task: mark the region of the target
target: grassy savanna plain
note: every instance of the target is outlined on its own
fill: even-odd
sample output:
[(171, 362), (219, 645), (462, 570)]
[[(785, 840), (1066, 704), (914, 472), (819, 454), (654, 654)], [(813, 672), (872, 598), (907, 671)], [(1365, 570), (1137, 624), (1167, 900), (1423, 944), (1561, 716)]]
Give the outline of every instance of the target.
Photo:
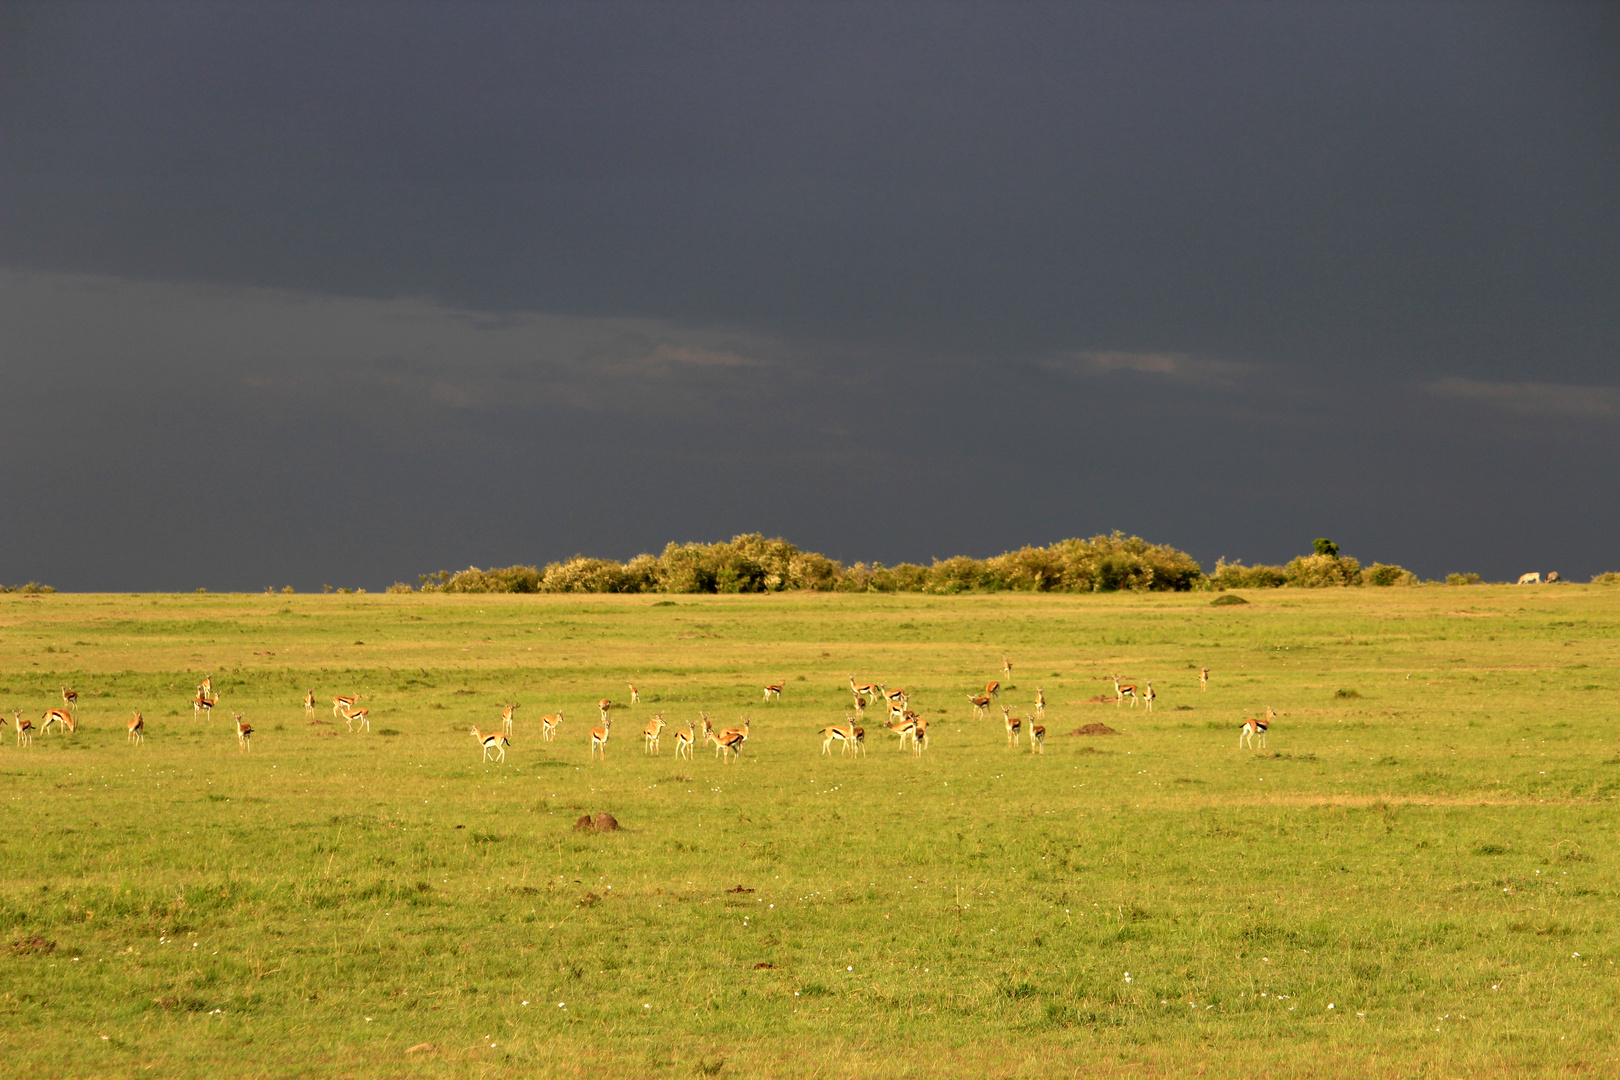
[[(1616, 932), (1620, 589), (1576, 586), (1259, 591), (1247, 606), (1211, 607), (1211, 595), (774, 595), (768, 596), (68, 595), (0, 597), (0, 705), (39, 718), (66, 683), (80, 692), (80, 731), (0, 746), (6, 827), (0, 835), (0, 1059), (8, 1076), (529, 1076), (1616, 1075), (1620, 947)], [(847, 674), (906, 688), (933, 726), (926, 756), (903, 755), (872, 709), (866, 758), (822, 757), (818, 729), (847, 715)], [(965, 696), (1000, 674), (1003, 654), (1015, 664), (1002, 699), (1024, 712), (1041, 686), (1048, 701), (1046, 754), (1009, 750), (999, 714), (975, 722)], [(743, 761), (676, 760), (673, 731), (703, 708), (722, 726), (754, 719)], [(482, 762), (469, 727), (498, 728), (501, 704), (520, 703), (506, 764)], [(606, 761), (587, 759), (597, 698), (625, 702), (633, 679), (643, 702), (618, 709)], [(1156, 686), (1156, 711), (1101, 702), (1111, 673)], [(330, 696), (359, 691), (373, 712), (370, 735), (332, 723)], [(1270, 705), (1280, 713), (1264, 753), (1237, 749), (1239, 723)], [(224, 697), (211, 720), (192, 718), (192, 688), (209, 672)], [(638, 733), (656, 710), (672, 722), (660, 757), (645, 756)], [(619, 833), (575, 833), (578, 815), (614, 813)], [(148, 721), (145, 746), (127, 744), (124, 723), (137, 707)], [(255, 725), (252, 750), (238, 753), (232, 711)], [(559, 741), (540, 741), (540, 715), (564, 712)], [(786, 679), (781, 702), (764, 704), (760, 686)], [(1099, 720), (1122, 735), (1064, 735)], [(322, 704), (310, 725), (300, 703), (311, 687)]]

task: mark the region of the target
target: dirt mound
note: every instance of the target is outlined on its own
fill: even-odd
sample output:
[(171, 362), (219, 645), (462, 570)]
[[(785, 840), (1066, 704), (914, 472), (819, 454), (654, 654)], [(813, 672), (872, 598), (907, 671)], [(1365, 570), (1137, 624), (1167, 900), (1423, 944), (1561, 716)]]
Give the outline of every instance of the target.
[(1114, 703), (1117, 699), (1116, 695), (1108, 694), (1101, 694), (1085, 700), (1083, 704), (1103, 704)]
[(1098, 722), (1093, 722), (1077, 728), (1067, 734), (1074, 736), (1092, 736), (1117, 735), (1122, 734), (1105, 724)]

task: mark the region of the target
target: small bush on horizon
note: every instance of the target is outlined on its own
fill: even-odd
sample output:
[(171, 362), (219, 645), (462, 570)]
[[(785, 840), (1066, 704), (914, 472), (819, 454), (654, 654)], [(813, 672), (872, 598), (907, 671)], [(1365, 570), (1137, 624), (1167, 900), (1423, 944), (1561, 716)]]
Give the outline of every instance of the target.
[(1477, 585), (1482, 583), (1482, 577), (1476, 573), (1452, 573), (1447, 575), (1445, 583), (1450, 586)]
[(1420, 581), (1417, 575), (1397, 565), (1391, 564), (1376, 563), (1362, 571), (1362, 583), (1369, 586), (1380, 587), (1418, 585)]
[(1620, 572), (1611, 571), (1596, 575), (1591, 580), (1592, 584), (1611, 585), (1620, 584)]

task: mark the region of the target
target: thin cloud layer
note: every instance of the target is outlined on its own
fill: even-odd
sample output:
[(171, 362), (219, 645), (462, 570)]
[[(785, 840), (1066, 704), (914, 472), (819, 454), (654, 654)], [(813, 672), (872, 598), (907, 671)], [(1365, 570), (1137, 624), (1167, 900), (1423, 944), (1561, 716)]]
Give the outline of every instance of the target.
[(1537, 382), (1491, 382), (1459, 377), (1452, 377), (1427, 383), (1422, 389), (1434, 397), (1478, 406), (1489, 411), (1532, 417), (1608, 420), (1620, 417), (1620, 387), (1567, 385)]

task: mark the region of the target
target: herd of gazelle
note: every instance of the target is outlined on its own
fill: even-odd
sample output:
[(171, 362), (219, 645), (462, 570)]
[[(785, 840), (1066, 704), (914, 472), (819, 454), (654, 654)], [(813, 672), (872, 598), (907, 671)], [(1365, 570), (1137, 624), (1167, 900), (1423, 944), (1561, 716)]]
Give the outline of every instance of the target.
[[(908, 708), (909, 694), (905, 689), (889, 690), (885, 683), (857, 683), (852, 673), (848, 678), (855, 711), (842, 723), (821, 728), (824, 756), (839, 742), (842, 754), (854, 753), (858, 757), (865, 749), (864, 711), (879, 700), (886, 704), (889, 716), (884, 728), (898, 737), (901, 751), (909, 746), (916, 757), (928, 747), (928, 720)], [(1037, 686), (1033, 713), (1017, 717), (1009, 706), (1001, 706), (1009, 748), (1016, 748), (1027, 730), (1030, 752), (1044, 754), (1045, 691)], [(741, 756), (750, 732), (751, 720), (744, 719), (743, 726), (716, 730), (705, 712), (700, 714), (703, 744), (715, 746), (716, 756), (728, 763)], [(470, 732), (482, 747), (483, 759), (504, 762), (518, 703), (502, 707), (500, 731), (482, 732), (475, 724)], [(78, 724), (73, 712), (78, 700), (78, 691), (62, 686), (62, 707), (47, 710), (39, 730), (43, 735), (54, 723), (60, 733), (77, 733)], [(349, 731), (370, 731), (369, 710), (359, 706), (359, 694), (333, 696), (333, 715), (344, 719)], [(1238, 748), (1264, 749), (1267, 732), (1277, 713), (1268, 705), (1264, 717), (1243, 720)], [(611, 733), (613, 702), (605, 697), (598, 702), (601, 723), (590, 732), (590, 755), (604, 759)], [(1116, 707), (1130, 697), (1133, 709), (1140, 700), (1150, 713), (1157, 697), (1150, 680), (1141, 688), (1113, 676)], [(1000, 700), (1001, 682), (992, 679), (980, 694), (967, 696), (977, 719), (984, 719), (991, 704)], [(661, 736), (668, 725), (660, 711), (643, 728), (645, 754), (661, 754)], [(194, 716), (210, 713), (220, 697), (207, 675), (193, 698)], [(691, 760), (699, 734), (697, 724), (687, 719), (686, 730), (676, 732), (676, 755)], [(17, 745), (31, 745), (35, 729), (33, 721), (12, 710)], [(127, 724), (128, 741), (137, 745), (144, 743), (145, 727), (143, 715), (137, 709)], [(542, 716), (542, 741), (553, 742), (564, 717), (561, 711)], [(241, 713), (233, 713), (240, 751), (248, 750), (253, 729)], [(763, 686), (764, 701), (779, 700), (787, 681), (783, 680)], [(314, 718), (316, 698), (312, 688), (303, 699), (306, 717)], [(1208, 690), (1209, 668), (1199, 669), (1200, 692)], [(1012, 667), (1010, 658), (1003, 657), (1003, 677), (1011, 681)], [(629, 682), (631, 705), (641, 701), (637, 687)]]

